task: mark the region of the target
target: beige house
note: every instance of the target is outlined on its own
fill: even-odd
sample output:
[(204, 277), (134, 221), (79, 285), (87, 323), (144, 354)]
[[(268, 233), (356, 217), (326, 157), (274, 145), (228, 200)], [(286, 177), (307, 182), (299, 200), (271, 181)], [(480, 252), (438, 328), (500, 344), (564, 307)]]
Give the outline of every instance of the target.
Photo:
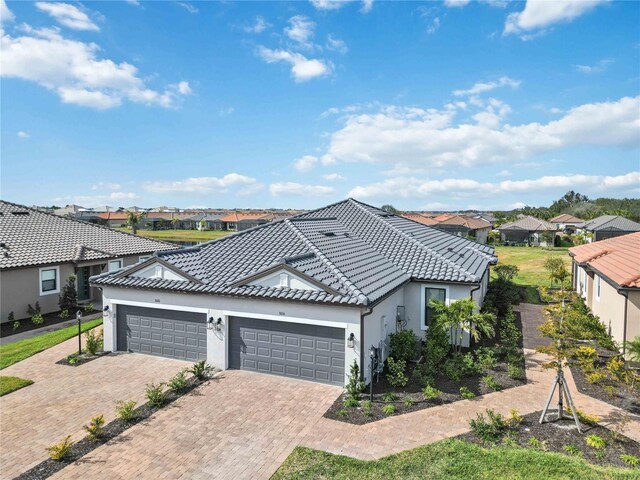
[(100, 289), (90, 286), (88, 277), (110, 271), (114, 271), (150, 258), (155, 251), (175, 249), (175, 245), (112, 230), (106, 227), (46, 213), (17, 204), (0, 201), (0, 322), (6, 322), (11, 312), (16, 320), (28, 317), (27, 310), (29, 303), (33, 306), (38, 302), (43, 314), (58, 311), (58, 299), (63, 286), (71, 275), (75, 275), (79, 303), (101, 302)]
[(573, 287), (584, 299), (590, 309), (605, 325), (616, 342), (620, 343), (625, 354), (624, 342), (640, 336), (640, 232), (570, 248), (569, 253), (573, 260)]

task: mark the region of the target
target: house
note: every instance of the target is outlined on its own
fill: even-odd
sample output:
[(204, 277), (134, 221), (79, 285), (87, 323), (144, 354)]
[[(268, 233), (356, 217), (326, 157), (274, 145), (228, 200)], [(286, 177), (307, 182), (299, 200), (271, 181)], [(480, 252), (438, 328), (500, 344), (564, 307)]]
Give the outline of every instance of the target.
[(231, 231), (240, 231), (270, 222), (265, 217), (265, 213), (263, 212), (254, 213), (234, 211), (220, 217), (220, 221), (223, 223), (223, 229)]
[(438, 223), (438, 222), (428, 215), (423, 213), (411, 212), (402, 213), (402, 217), (406, 218), (425, 225), (434, 225)]
[(459, 215), (454, 215), (435, 224), (434, 227), (460, 236), (473, 238), (480, 243), (486, 244), (488, 239), (488, 235), (492, 228), (492, 224), (482, 219)]
[(173, 244), (148, 239), (112, 230), (102, 226), (45, 213), (21, 205), (0, 201), (0, 282), (2, 286), (0, 301), (0, 322), (6, 322), (11, 311), (16, 319), (27, 318), (27, 304), (35, 305), (38, 301), (43, 314), (58, 311), (58, 295), (70, 275), (76, 275), (79, 302), (100, 302), (102, 297), (98, 289), (89, 287), (89, 277), (103, 272), (112, 271), (135, 264), (150, 257), (155, 251), (176, 248)]
[(549, 220), (549, 222), (556, 225), (557, 230), (562, 231), (568, 234), (572, 234), (576, 233), (577, 229), (583, 225), (585, 221), (574, 216), (569, 214), (561, 214)]
[[(428, 305), (430, 298), (448, 302), (470, 297), (482, 304), (488, 284), (490, 266), (498, 262), (493, 248), (386, 212), (349, 198), (329, 206), (239, 232), (217, 240), (178, 250), (161, 252), (146, 261), (117, 272), (110, 272), (91, 278), (91, 284), (103, 289), (105, 350), (138, 352), (191, 360), (205, 359), (220, 369), (244, 369), (339, 385), (345, 385), (350, 364), (358, 362), (366, 380), (371, 378), (369, 353), (372, 346), (379, 359), (387, 358), (389, 334), (403, 328), (413, 329), (422, 338), (434, 316)], [(467, 346), (470, 340), (465, 332), (463, 341)]]
[(620, 343), (626, 354), (624, 342), (640, 336), (640, 232), (625, 235), (570, 248), (568, 253), (572, 258), (573, 267), (572, 274), (573, 288), (584, 298), (587, 305), (607, 328), (615, 341)]
[(503, 224), (499, 227), (501, 241), (507, 243), (522, 243), (535, 246), (542, 246), (553, 245), (556, 231), (556, 226), (543, 220), (530, 216), (523, 215), (516, 221)]
[(197, 230), (223, 230), (223, 222), (219, 221), (222, 215), (218, 214), (214, 214), (203, 212), (188, 217), (195, 225)]
[[(122, 227), (127, 226), (128, 212), (105, 212), (101, 213), (94, 214), (97, 218), (101, 219), (101, 224), (112, 228), (115, 227)], [(84, 218), (76, 216), (76, 219), (84, 219)]]
[(581, 228), (581, 231), (589, 233), (592, 235), (592, 241), (598, 241), (640, 231), (640, 224), (621, 216), (615, 215), (604, 215), (588, 221), (583, 224)]
[(496, 224), (497, 220), (495, 216), (490, 214), (486, 212), (481, 212), (472, 216), (475, 218), (481, 219), (486, 221), (492, 225), (492, 227)]
[(79, 205), (72, 204), (66, 206), (63, 208), (55, 209), (53, 213), (59, 216), (73, 216), (81, 212), (89, 210)]

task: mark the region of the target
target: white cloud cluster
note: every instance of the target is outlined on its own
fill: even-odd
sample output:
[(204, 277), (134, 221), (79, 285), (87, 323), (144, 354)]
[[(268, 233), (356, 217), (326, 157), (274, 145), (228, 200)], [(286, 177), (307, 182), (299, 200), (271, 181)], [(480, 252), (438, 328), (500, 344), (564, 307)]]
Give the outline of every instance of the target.
[(244, 194), (257, 191), (262, 185), (255, 178), (235, 173), (230, 173), (219, 178), (217, 177), (193, 177), (181, 180), (171, 181), (148, 181), (143, 183), (143, 189), (149, 192), (163, 194), (186, 194), (203, 195), (229, 192), (233, 188), (239, 188), (238, 194)]
[(348, 48), (346, 44), (343, 40), (337, 38), (330, 34), (327, 37), (327, 43), (326, 45), (327, 49), (337, 51), (342, 54), (346, 54), (348, 52)]
[(272, 26), (261, 16), (257, 16), (253, 24), (251, 25), (244, 26), (243, 29), (246, 33), (252, 33), (257, 34), (261, 33), (265, 30)]
[[(322, 11), (334, 11), (340, 9), (347, 4), (356, 0), (310, 0), (310, 2), (317, 10)], [(369, 13), (372, 9), (374, 0), (361, 0), (361, 7), (359, 11), (364, 14)]]
[(14, 14), (13, 14), (7, 6), (5, 0), (0, 0), (0, 24), (6, 22), (13, 21), (15, 18)]
[(26, 139), (30, 138), (30, 134), (24, 131), (18, 131), (17, 134), (18, 138), (22, 139)]
[(139, 75), (135, 66), (125, 62), (117, 63), (109, 59), (98, 59), (100, 48), (96, 43), (86, 43), (64, 37), (57, 28), (36, 29), (24, 23), (20, 28), (22, 35), (13, 36), (5, 32), (1, 40), (0, 70), (2, 76), (16, 78), (34, 82), (52, 91), (56, 92), (63, 102), (99, 109), (106, 109), (119, 106), (125, 98), (131, 102), (149, 105), (155, 105), (167, 108), (176, 106), (180, 99), (191, 92), (189, 84), (185, 81), (169, 85), (162, 91), (151, 89)]
[(192, 4), (187, 2), (178, 2), (178, 5), (185, 9), (187, 11), (192, 14), (197, 14), (200, 10)]
[(49, 2), (37, 2), (35, 5), (38, 9), (48, 14), (62, 25), (75, 30), (95, 31), (99, 31), (99, 27), (91, 20), (87, 14), (75, 6), (67, 3)]
[(599, 61), (593, 65), (573, 65), (576, 71), (586, 74), (592, 74), (604, 72), (613, 61), (612, 59), (604, 59)]
[(288, 38), (297, 43), (299, 47), (309, 49), (313, 48), (313, 44), (311, 40), (314, 35), (314, 31), (316, 24), (303, 15), (295, 15), (288, 20), (289, 25), (285, 27), (284, 32)]
[(469, 96), (481, 94), (501, 87), (510, 87), (514, 89), (519, 87), (521, 83), (519, 80), (515, 80), (507, 76), (503, 76), (496, 80), (487, 82), (478, 82), (468, 89), (461, 89), (453, 91), (454, 96)]
[(326, 174), (321, 176), (326, 180), (331, 181), (343, 181), (347, 179), (343, 176), (337, 173), (332, 173), (330, 174)]
[(333, 194), (336, 190), (332, 187), (320, 185), (310, 185), (291, 182), (279, 182), (270, 184), (269, 189), (271, 194), (276, 197), (283, 196), (325, 196)]
[(293, 166), (297, 171), (303, 172), (307, 172), (312, 170), (316, 166), (318, 162), (318, 158), (314, 156), (310, 155), (304, 155), (304, 156), (294, 161)]
[(314, 59), (310, 59), (299, 53), (281, 49), (275, 50), (260, 46), (257, 51), (261, 59), (267, 63), (273, 63), (284, 62), (291, 65), (291, 74), (296, 82), (302, 82), (310, 80), (314, 78), (325, 76), (330, 74), (332, 70), (332, 65), (328, 62), (324, 60)]
[(95, 191), (102, 190), (119, 190), (121, 189), (121, 185), (117, 183), (107, 182), (99, 182), (93, 185), (92, 184), (91, 190)]

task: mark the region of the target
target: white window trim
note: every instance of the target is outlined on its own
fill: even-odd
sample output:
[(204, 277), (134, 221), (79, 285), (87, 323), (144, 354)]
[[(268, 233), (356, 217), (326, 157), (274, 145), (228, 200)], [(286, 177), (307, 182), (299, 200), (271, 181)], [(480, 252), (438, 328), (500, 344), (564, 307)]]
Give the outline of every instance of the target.
[[(107, 271), (110, 272), (116, 271), (124, 267), (124, 263), (122, 258), (115, 258), (113, 259), (109, 259), (107, 263)], [(113, 261), (118, 261), (120, 262), (120, 266), (119, 268), (115, 270), (111, 270), (110, 267), (111, 262), (115, 262)]]
[[(60, 291), (60, 269), (58, 265), (53, 267), (44, 267), (39, 269), (39, 274), (38, 278), (39, 282), (39, 295), (44, 296), (54, 294), (58, 294)], [(56, 272), (56, 289), (48, 291), (42, 291), (42, 271), (55, 270)]]
[(421, 292), (421, 305), (420, 312), (421, 310), (420, 322), (420, 326), (421, 330), (426, 331), (428, 330), (428, 327), (424, 324), (426, 305), (425, 306), (426, 292), (426, 288), (430, 288), (445, 289), (445, 304), (450, 306), (450, 292), (449, 285), (445, 284), (420, 284)]
[(601, 278), (599, 275), (595, 275), (595, 280), (594, 295), (595, 299), (599, 302), (600, 301), (601, 293)]
[(153, 255), (141, 255), (140, 257), (139, 255), (138, 263), (141, 263), (149, 259), (150, 257), (151, 259)]

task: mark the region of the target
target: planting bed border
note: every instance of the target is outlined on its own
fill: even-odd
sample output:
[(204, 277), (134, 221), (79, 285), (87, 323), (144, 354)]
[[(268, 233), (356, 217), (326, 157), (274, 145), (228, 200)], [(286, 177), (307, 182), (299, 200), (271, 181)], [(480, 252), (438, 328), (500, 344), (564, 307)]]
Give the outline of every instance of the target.
[(587, 381), (580, 367), (574, 365), (570, 365), (570, 370), (577, 388), (580, 393), (590, 396), (606, 403), (622, 409), (631, 414), (640, 415), (640, 398), (634, 397), (631, 393), (627, 396), (622, 395), (619, 388), (613, 397), (609, 396), (601, 387), (596, 384), (592, 384)]
[(79, 360), (73, 364), (68, 362), (68, 358), (70, 355), (54, 363), (67, 366), (73, 367), (77, 367), (85, 364), (113, 353), (109, 351), (104, 352), (98, 352), (94, 355), (86, 354), (88, 353), (83, 352), (83, 356), (75, 357)]

